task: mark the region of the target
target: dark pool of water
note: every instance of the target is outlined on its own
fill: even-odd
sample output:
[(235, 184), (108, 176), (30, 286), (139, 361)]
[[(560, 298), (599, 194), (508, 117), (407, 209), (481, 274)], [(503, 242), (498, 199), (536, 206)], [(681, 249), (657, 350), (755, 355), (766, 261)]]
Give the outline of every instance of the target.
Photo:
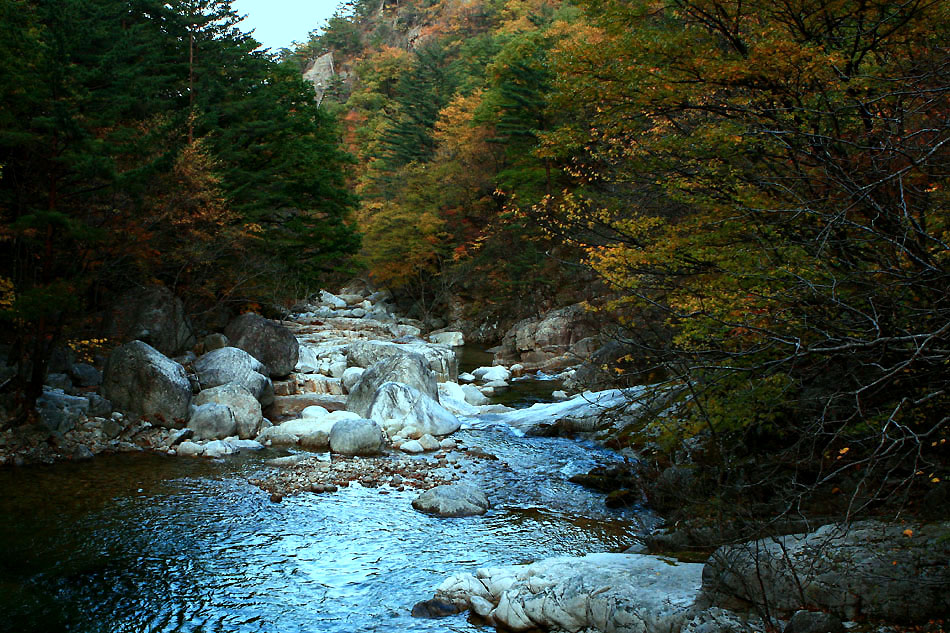
[(483, 517), (439, 519), (412, 510), (412, 491), (382, 495), (377, 490), (352, 487), (331, 495), (304, 494), (275, 503), (246, 480), (267, 469), (260, 454), (214, 461), (142, 455), (100, 457), (87, 463), (0, 470), (0, 631), (162, 632), (431, 631), (479, 631), (462, 615), (437, 621), (411, 618), (411, 605), (428, 597), (447, 575), (483, 566), (518, 563), (555, 555), (576, 555), (625, 547), (643, 527), (640, 511), (614, 512), (603, 508), (602, 497), (567, 482), (568, 475), (617, 458), (600, 449), (556, 438), (519, 438), (500, 427), (461, 431), (459, 438), (499, 456), (472, 472), (491, 497), (495, 507)]

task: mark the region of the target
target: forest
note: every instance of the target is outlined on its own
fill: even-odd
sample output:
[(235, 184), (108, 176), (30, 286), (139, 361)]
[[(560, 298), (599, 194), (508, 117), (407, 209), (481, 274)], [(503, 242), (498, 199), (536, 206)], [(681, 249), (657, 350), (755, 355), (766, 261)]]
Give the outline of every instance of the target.
[[(243, 312), (319, 328), (338, 318), (379, 317), (396, 344), (423, 345), (457, 329), (468, 344), (497, 351), (521, 323), (569, 308), (596, 335), (577, 363), (576, 394), (622, 393), (598, 420), (596, 444), (626, 457), (617, 468), (594, 467), (577, 479), (599, 491), (642, 489), (625, 507), (647, 506), (680, 532), (649, 547), (696, 562), (726, 543), (783, 535), (837, 521), (886, 520), (909, 540), (920, 522), (947, 524), (950, 449), (950, 1), (935, 0), (348, 0), (304, 42), (274, 52), (260, 47), (229, 0), (0, 0), (0, 359), (0, 433), (40, 427), (37, 407), (62, 356), (103, 361), (121, 345), (113, 324), (136, 290), (160, 287), (179, 299), (198, 340), (208, 341)], [(305, 362), (301, 351), (285, 372), (258, 370), (272, 392), (252, 394), (280, 425), (272, 400), (301, 394), (278, 384)], [(343, 386), (354, 348), (310, 363)], [(507, 620), (496, 608), (487, 620), (520, 631), (548, 624)], [(458, 360), (453, 371), (425, 356), (441, 382), (461, 381)], [(921, 547), (946, 554), (946, 529)], [(765, 628), (778, 631), (771, 603), (762, 597)], [(926, 587), (935, 593), (948, 582), (945, 568)], [(192, 362), (213, 347), (202, 342), (184, 365), (192, 373)], [(928, 631), (944, 630), (930, 611)], [(807, 603), (810, 612), (838, 608)], [(557, 436), (559, 418), (544, 431)]]
[(701, 504), (709, 514), (782, 491), (786, 511), (797, 511), (816, 487), (846, 499), (835, 511), (857, 511), (895, 500), (944, 499), (950, 323), (948, 260), (948, 10), (946, 2), (799, 2), (457, 1), (355, 2), (306, 43), (282, 56), (299, 64), (332, 51), (339, 72), (323, 101), (343, 123), (345, 148), (358, 159), (353, 175), (368, 273), (412, 299), (420, 317), (459, 301), (472, 319), (509, 321), (574, 301), (585, 301), (620, 349), (602, 365), (612, 384), (632, 385), (663, 376), (662, 425), (630, 426), (617, 442), (657, 447), (666, 460), (691, 436), (707, 438), (703, 458), (716, 465), (705, 488), (734, 491)]

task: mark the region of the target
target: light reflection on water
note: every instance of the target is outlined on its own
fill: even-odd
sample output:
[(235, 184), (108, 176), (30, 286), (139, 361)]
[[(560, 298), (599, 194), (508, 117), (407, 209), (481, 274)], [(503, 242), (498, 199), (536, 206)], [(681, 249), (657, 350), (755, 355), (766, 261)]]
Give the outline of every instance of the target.
[(557, 438), (518, 438), (499, 429), (461, 431), (459, 439), (498, 455), (498, 461), (480, 461), (467, 476), (485, 486), (495, 508), (482, 518), (439, 519), (411, 509), (412, 490), (382, 495), (377, 490), (351, 487), (330, 495), (303, 494), (276, 504), (245, 480), (261, 471), (263, 455), (241, 456), (220, 462), (141, 455), (98, 458), (86, 464), (0, 470), (0, 630), (19, 631), (293, 632), (303, 631), (477, 631), (462, 615), (440, 620), (411, 619), (409, 612), (414, 602), (426, 599), (447, 575), (479, 567), (524, 562), (554, 555), (576, 555), (625, 547), (640, 529), (640, 513), (619, 514), (603, 508), (602, 498), (566, 481), (567, 475), (613, 458), (601, 450)]

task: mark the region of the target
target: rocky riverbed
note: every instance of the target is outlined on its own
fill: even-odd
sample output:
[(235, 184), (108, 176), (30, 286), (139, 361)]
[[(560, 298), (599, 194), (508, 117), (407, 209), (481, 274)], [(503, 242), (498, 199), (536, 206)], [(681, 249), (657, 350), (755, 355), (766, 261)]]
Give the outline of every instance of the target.
[[(268, 504), (303, 507), (317, 499), (377, 499), (381, 522), (390, 511), (393, 531), (406, 510), (448, 522), (529, 512), (558, 513), (558, 534), (566, 522), (596, 531), (615, 524), (622, 536), (594, 540), (617, 550), (633, 545), (628, 553), (598, 551), (593, 542), (554, 553), (527, 535), (521, 558), (497, 556), (492, 567), (471, 567), (484, 561), (470, 560), (459, 569), (436, 565), (445, 578), (413, 576), (412, 614), (426, 619), (465, 612), (506, 630), (606, 631), (704, 633), (784, 629), (786, 633), (842, 630), (868, 618), (907, 623), (939, 619), (950, 576), (947, 567), (950, 525), (831, 525), (781, 539), (754, 541), (717, 550), (705, 565), (647, 553), (642, 544), (659, 522), (643, 505), (629, 455), (616, 455), (588, 442), (616, 418), (635, 413), (631, 389), (568, 394), (551, 388), (550, 401), (519, 409), (491, 403), (530, 369), (563, 370), (567, 359), (592, 345), (588, 337), (561, 334), (568, 311), (535, 323), (522, 323), (501, 349), (519, 363), (460, 368), (457, 350), (464, 337), (454, 330), (424, 334), (419, 323), (393, 314), (385, 294), (358, 287), (336, 294), (323, 291), (278, 323), (247, 313), (220, 332), (206, 336), (192, 349), (171, 357), (142, 339), (116, 347), (99, 376), (95, 367), (72, 367), (53, 377), (39, 405), (45, 428), (16, 429), (0, 434), (0, 462), (10, 464), (87, 459), (101, 453), (146, 452), (184, 463), (240, 464), (233, 473)], [(602, 495), (571, 483), (592, 481), (605, 472), (626, 485), (618, 510), (605, 508)], [(401, 620), (396, 630), (439, 630)], [(543, 341), (543, 353), (532, 354), (531, 341)], [(431, 537), (443, 529), (426, 521)]]

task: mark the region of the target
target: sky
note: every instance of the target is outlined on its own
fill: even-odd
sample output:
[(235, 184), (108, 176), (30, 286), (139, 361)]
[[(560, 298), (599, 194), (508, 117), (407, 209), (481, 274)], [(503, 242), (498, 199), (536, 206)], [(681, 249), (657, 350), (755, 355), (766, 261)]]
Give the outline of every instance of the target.
[(306, 42), (311, 31), (323, 26), (325, 22), (344, 0), (234, 0), (232, 6), (239, 14), (247, 16), (239, 26), (245, 33), (254, 29), (254, 38), (266, 48), (270, 48), (275, 52), (280, 48), (290, 46), (293, 41)]

